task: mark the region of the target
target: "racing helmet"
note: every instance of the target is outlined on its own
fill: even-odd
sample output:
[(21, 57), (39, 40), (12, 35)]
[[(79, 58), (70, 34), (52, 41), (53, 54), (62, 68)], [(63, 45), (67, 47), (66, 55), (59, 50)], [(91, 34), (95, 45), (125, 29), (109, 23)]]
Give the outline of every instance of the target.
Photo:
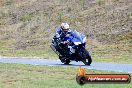
[(62, 23), (61, 25), (62, 31), (63, 31), (67, 32), (69, 29), (69, 24), (67, 23)]

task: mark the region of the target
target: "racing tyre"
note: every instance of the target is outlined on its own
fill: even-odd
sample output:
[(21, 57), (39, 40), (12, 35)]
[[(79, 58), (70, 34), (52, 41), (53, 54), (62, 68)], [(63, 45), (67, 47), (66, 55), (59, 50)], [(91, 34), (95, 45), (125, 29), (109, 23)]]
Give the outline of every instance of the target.
[(82, 62), (86, 65), (90, 65), (92, 63), (92, 59), (90, 55), (89, 56), (89, 52), (85, 49), (83, 55), (84, 59), (83, 57)]
[(70, 61), (68, 58), (59, 56), (59, 58), (63, 64), (64, 63), (65, 65), (69, 65)]

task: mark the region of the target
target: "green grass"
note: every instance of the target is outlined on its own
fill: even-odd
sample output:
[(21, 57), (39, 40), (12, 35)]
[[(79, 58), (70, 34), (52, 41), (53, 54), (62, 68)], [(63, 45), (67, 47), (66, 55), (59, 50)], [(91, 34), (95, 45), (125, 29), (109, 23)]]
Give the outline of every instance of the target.
[[(61, 67), (55, 66), (57, 67), (47, 66), (37, 66), (27, 65), (9, 64), (0, 64), (0, 88), (34, 88), (89, 88), (109, 88), (131, 88), (132, 86), (132, 84), (87, 84), (83, 86), (78, 85), (76, 82), (75, 78), (78, 70), (78, 68), (65, 67)], [(112, 71), (108, 71), (92, 70), (86, 70), (86, 73), (94, 74), (98, 73), (103, 74), (111, 73), (116, 74), (120, 74), (122, 73)]]
[(49, 45), (47, 49), (47, 47), (42, 47), (42, 49), (38, 49), (38, 47), (34, 46), (36, 47), (32, 47), (25, 49), (14, 49), (10, 46), (11, 42), (10, 45), (8, 42), (10, 42), (10, 41), (0, 41), (0, 55), (2, 56), (17, 57), (39, 57), (49, 59), (49, 58), (52, 59), (57, 59), (58, 58), (56, 54), (50, 49), (49, 50)]
[(3, 56), (12, 57), (38, 57), (46, 59), (56, 59), (59, 57), (52, 51), (38, 50), (30, 50), (26, 49), (28, 50), (24, 50), (20, 49), (22, 50), (5, 50), (1, 51), (1, 55)]
[(108, 44), (106, 45), (101, 45), (93, 47), (94, 48), (90, 51), (93, 53), (91, 53), (93, 57), (94, 61), (99, 62), (105, 62), (120, 63), (132, 63), (132, 58), (131, 60), (132, 56), (131, 52), (132, 54), (131, 45), (127, 44), (129, 45), (125, 44), (110, 44), (112, 45)]
[(26, 21), (30, 21), (33, 16), (32, 12), (31, 14), (26, 14), (21, 17), (20, 20), (24, 22)]

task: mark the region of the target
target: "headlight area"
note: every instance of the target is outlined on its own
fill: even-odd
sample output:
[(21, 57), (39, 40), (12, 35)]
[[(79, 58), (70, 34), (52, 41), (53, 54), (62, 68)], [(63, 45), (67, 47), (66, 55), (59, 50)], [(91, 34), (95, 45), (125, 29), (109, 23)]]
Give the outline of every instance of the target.
[(81, 42), (74, 42), (75, 45), (83, 44)]

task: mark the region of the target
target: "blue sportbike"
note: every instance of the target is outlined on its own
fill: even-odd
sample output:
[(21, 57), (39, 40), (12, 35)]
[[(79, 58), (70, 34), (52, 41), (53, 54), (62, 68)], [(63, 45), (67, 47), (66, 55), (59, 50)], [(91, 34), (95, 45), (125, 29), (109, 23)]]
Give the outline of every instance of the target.
[(86, 65), (90, 65), (92, 63), (92, 59), (90, 54), (89, 53), (86, 49), (85, 47), (86, 43), (86, 36), (80, 33), (75, 30), (75, 32), (74, 30), (72, 36), (68, 36), (70, 37), (64, 39), (65, 41), (69, 41), (64, 44), (60, 43), (59, 44), (59, 39), (55, 37), (57, 36), (55, 36), (53, 37), (52, 42), (50, 46), (53, 51), (58, 55), (60, 60), (61, 60), (62, 63), (67, 64), (68, 64), (72, 61), (77, 61), (75, 62), (81, 61)]

